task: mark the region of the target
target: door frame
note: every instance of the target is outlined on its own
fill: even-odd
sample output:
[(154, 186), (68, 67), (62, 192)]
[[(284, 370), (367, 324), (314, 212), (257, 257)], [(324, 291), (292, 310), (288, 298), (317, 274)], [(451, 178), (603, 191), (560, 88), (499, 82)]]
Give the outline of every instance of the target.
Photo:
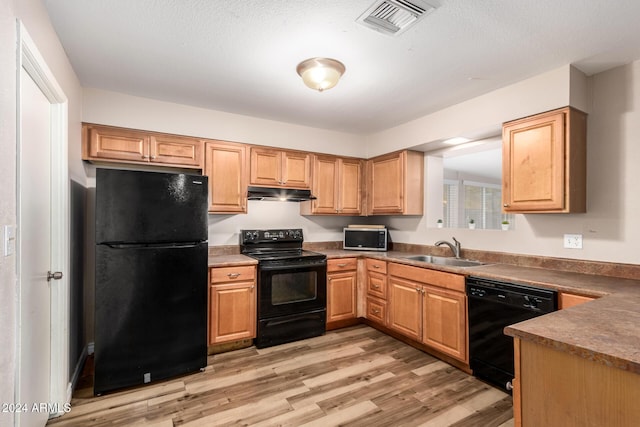
[[(16, 197), (18, 230), (20, 231), (21, 197), (20, 169), (22, 157), (21, 112), (21, 92), (20, 75), (23, 68), (51, 103), (51, 251), (51, 271), (63, 271), (63, 279), (51, 282), (51, 344), (50, 381), (50, 403), (58, 410), (50, 416), (61, 415), (65, 404), (71, 401), (72, 385), (69, 379), (69, 276), (70, 272), (69, 247), (69, 189), (68, 166), (68, 99), (21, 21), (17, 20), (17, 111), (17, 186)], [(21, 287), (20, 268), (21, 264), (20, 249), (20, 232), (17, 236), (16, 265), (18, 291)], [(17, 384), (15, 390), (17, 400), (20, 390), (20, 357), (17, 358), (16, 371)], [(21, 350), (20, 333), (18, 328), (16, 335), (18, 356)], [(20, 293), (18, 292), (17, 312), (20, 317)]]

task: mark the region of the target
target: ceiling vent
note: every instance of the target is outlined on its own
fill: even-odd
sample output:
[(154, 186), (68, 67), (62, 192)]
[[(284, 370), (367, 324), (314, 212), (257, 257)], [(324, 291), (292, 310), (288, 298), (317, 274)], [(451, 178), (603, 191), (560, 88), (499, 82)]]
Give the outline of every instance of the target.
[(421, 19), (440, 6), (439, 0), (378, 0), (356, 20), (356, 22), (388, 35), (398, 35), (405, 31)]

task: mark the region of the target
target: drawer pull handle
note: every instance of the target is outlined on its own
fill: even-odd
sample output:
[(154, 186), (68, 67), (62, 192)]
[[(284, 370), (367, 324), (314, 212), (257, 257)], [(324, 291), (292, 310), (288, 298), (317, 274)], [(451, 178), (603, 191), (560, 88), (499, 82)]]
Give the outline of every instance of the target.
[(336, 265), (341, 268), (348, 266), (347, 265), (346, 263), (345, 263), (341, 263)]
[(238, 278), (241, 274), (242, 273), (228, 273), (227, 275), (230, 279), (234, 279)]

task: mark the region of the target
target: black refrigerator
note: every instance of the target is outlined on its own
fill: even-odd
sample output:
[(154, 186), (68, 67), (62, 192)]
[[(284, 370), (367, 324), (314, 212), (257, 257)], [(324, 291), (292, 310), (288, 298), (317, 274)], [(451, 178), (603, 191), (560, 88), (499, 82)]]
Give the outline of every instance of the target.
[(96, 246), (94, 394), (98, 395), (111, 390), (146, 383), (196, 371), (206, 366), (207, 352), (207, 260), (208, 253), (207, 206), (207, 177), (199, 175), (134, 171), (97, 168), (96, 173)]

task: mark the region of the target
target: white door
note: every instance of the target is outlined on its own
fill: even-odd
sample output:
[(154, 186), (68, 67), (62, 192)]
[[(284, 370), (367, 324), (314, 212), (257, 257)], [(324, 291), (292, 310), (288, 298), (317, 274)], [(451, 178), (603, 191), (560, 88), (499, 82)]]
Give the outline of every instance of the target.
[(18, 313), (17, 380), (15, 402), (22, 405), (15, 418), (16, 426), (44, 426), (51, 413), (60, 415), (69, 395), (68, 344), (68, 287), (66, 279), (48, 281), (48, 272), (67, 271), (68, 259), (68, 200), (67, 189), (68, 183), (66, 139), (66, 99), (24, 28), (20, 25), (21, 57), (18, 95), (18, 220), (17, 235)]
[(51, 305), (50, 284), (47, 280), (47, 274), (51, 265), (51, 173), (50, 130), (51, 104), (25, 70), (21, 69), (21, 129), (20, 192), (19, 242), (20, 258), (20, 346), (19, 350), (20, 380), (19, 403), (29, 405), (29, 410), (20, 416), (21, 425), (44, 425), (48, 417), (48, 411), (38, 412), (32, 411), (34, 404), (49, 403), (51, 339), (50, 309)]

